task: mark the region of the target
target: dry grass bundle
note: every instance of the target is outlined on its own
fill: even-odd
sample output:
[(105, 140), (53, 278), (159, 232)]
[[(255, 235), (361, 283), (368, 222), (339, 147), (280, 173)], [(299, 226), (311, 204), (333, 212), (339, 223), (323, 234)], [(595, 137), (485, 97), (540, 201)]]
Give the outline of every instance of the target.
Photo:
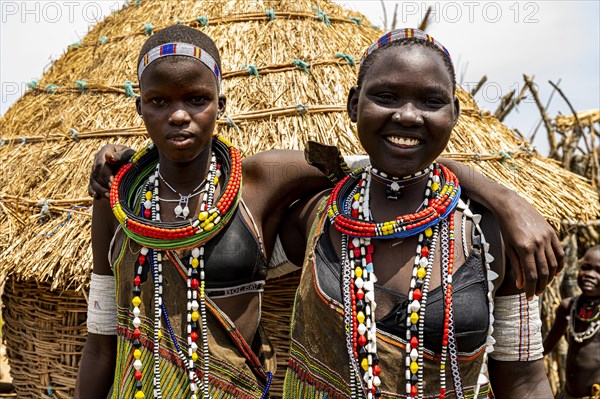
[[(77, 314), (85, 312), (82, 290), (88, 283), (91, 261), (89, 230), (91, 200), (86, 197), (87, 182), (94, 152), (108, 141), (138, 148), (147, 141), (141, 120), (134, 110), (137, 52), (149, 33), (178, 22), (197, 27), (213, 37), (221, 51), (224, 74), (223, 88), (228, 97), (228, 118), (219, 121), (219, 131), (229, 138), (247, 155), (271, 148), (302, 149), (307, 139), (338, 145), (344, 153), (361, 153), (354, 126), (346, 117), (346, 95), (356, 78), (358, 60), (364, 48), (380, 35), (362, 16), (324, 0), (265, 0), (245, 1), (229, 0), (175, 1), (141, 0), (110, 16), (94, 27), (82, 41), (69, 47), (67, 51), (0, 120), (0, 227), (4, 233), (0, 238), (0, 280), (8, 275), (25, 282), (24, 287), (48, 294), (38, 296), (49, 303), (63, 290), (62, 297), (74, 301)], [(458, 89), (463, 111), (446, 155), (479, 169), (486, 175), (515, 189), (527, 198), (559, 229), (561, 219), (586, 220), (596, 218), (599, 213), (598, 197), (585, 180), (565, 171), (556, 163), (540, 157), (522, 140), (488, 113), (480, 110), (469, 95)], [(23, 304), (11, 299), (24, 295), (16, 283), (7, 288), (6, 314), (16, 340), (8, 343), (17, 388), (29, 393), (25, 377), (39, 384), (72, 386), (74, 372), (72, 359), (43, 358), (61, 372), (62, 376), (30, 376), (27, 365), (20, 362), (22, 337), (31, 329), (38, 328), (19, 319)], [(287, 334), (288, 315), (271, 310), (266, 300), (265, 319), (276, 320), (269, 328), (281, 342), (286, 342), (277, 334)], [(294, 284), (271, 285), (278, 301), (292, 299)], [(84, 336), (83, 319), (64, 328)], [(60, 336), (60, 311), (56, 323), (45, 329)], [(41, 334), (30, 339), (42, 341), (50, 338)]]
[(585, 111), (581, 111), (577, 113), (577, 118), (573, 115), (559, 115), (554, 118), (554, 123), (558, 130), (565, 132), (574, 130), (578, 119), (580, 127), (588, 127), (600, 122), (600, 110), (589, 110)]

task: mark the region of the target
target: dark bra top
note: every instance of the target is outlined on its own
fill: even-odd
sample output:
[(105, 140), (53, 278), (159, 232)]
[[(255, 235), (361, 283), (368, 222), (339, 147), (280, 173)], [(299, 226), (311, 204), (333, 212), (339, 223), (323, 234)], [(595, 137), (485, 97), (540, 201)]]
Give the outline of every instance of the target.
[[(453, 302), (455, 333), (458, 349), (461, 353), (470, 353), (476, 351), (485, 343), (489, 326), (489, 314), (487, 296), (488, 289), (486, 277), (484, 273), (485, 267), (480, 254), (472, 251), (466, 260), (453, 275)], [(324, 293), (342, 304), (342, 290), (340, 261), (328, 234), (322, 234), (317, 243), (315, 253), (319, 285)], [(426, 307), (424, 343), (425, 348), (439, 354), (442, 347), (444, 305), (442, 287), (439, 286), (429, 292)], [(384, 292), (397, 298), (396, 303), (388, 314), (377, 321), (377, 328), (403, 340), (406, 335), (407, 295), (376, 285), (376, 291)], [(324, 231), (328, 230), (328, 222), (326, 222)]]
[[(226, 297), (251, 292), (262, 292), (267, 274), (268, 262), (255, 235), (244, 219), (240, 209), (241, 203), (232, 216), (228, 224), (214, 237), (204, 245), (205, 272), (205, 291), (212, 298)], [(190, 250), (184, 251), (173, 251), (175, 257), (179, 259), (180, 267), (184, 269), (189, 265), (191, 254)], [(142, 282), (150, 271), (149, 267), (142, 273)]]
[[(240, 204), (228, 224), (214, 237), (205, 244), (205, 270), (206, 292), (212, 297), (235, 295), (250, 291), (261, 291), (264, 286), (264, 282), (266, 278), (268, 262), (260, 247), (256, 237), (244, 219), (240, 209)], [(187, 256), (183, 261), (187, 265)]]

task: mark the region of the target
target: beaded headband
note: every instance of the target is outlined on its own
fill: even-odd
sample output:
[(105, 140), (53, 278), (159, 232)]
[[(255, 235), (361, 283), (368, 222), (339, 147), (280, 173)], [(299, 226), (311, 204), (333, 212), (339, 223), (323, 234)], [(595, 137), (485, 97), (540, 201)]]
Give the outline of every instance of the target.
[(217, 80), (218, 87), (220, 88), (221, 84), (221, 72), (217, 63), (213, 57), (206, 51), (189, 43), (168, 43), (153, 48), (146, 53), (140, 62), (138, 68), (138, 80), (140, 80), (144, 71), (151, 63), (160, 58), (168, 56), (186, 56), (194, 58), (200, 61), (208, 67), (214, 74)]
[(362, 57), (360, 63), (361, 65), (368, 56), (378, 49), (385, 45), (385, 44), (404, 40), (414, 38), (424, 40), (433, 44), (451, 59), (450, 54), (446, 48), (432, 37), (421, 30), (413, 28), (405, 28), (403, 29), (397, 29), (389, 32), (381, 37), (373, 44), (367, 48)]

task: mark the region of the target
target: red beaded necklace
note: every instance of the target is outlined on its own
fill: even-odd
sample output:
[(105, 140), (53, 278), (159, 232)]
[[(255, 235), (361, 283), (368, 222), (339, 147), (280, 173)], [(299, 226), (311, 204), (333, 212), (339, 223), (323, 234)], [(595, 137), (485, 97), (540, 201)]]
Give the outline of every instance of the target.
[(242, 177), (242, 165), (240, 153), (231, 143), (221, 136), (215, 135), (213, 139), (212, 147), (223, 169), (225, 187), (215, 205), (208, 209), (202, 209), (192, 221), (187, 220), (171, 222), (153, 221), (148, 219), (149, 214), (139, 215), (134, 211), (138, 205), (135, 200), (135, 194), (139, 188), (143, 186), (149, 177), (153, 173), (158, 162), (158, 151), (153, 144), (137, 153), (128, 164), (124, 165), (116, 175), (110, 191), (110, 203), (115, 216), (129, 237), (149, 248), (162, 249), (188, 249), (202, 245), (215, 235), (225, 226), (237, 207), (241, 195)]
[[(342, 233), (342, 254), (345, 320), (347, 333), (346, 343), (350, 357), (351, 389), (353, 397), (358, 395), (358, 385), (362, 385), (367, 398), (380, 398), (381, 370), (377, 353), (374, 285), (377, 280), (372, 259), (374, 247), (371, 238), (390, 238), (420, 234), (408, 297), (406, 362), (407, 392), (412, 398), (422, 394), (423, 384), (424, 321), (426, 301), (439, 228), (442, 224), (443, 259), (442, 264), (442, 279), (445, 303), (442, 361), (440, 368), (440, 398), (445, 398), (445, 362), (449, 342), (453, 341), (452, 294), (452, 279), (454, 255), (454, 211), (460, 195), (458, 180), (449, 170), (440, 165), (434, 165), (433, 170), (430, 174), (423, 204), (424, 209), (413, 214), (399, 216), (393, 221), (376, 223), (371, 220), (369, 205), (370, 167), (355, 172), (338, 183), (334, 189), (329, 200), (328, 215), (332, 224)], [(451, 353), (451, 361), (455, 358), (456, 353)]]

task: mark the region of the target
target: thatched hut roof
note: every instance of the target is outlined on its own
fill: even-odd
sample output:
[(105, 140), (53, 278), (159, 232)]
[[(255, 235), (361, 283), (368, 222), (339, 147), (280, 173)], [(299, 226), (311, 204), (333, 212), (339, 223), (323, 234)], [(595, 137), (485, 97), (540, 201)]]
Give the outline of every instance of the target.
[[(23, 97), (14, 104), (0, 120), (0, 228), (3, 232), (0, 241), (0, 273), (40, 281), (49, 281), (54, 288), (80, 288), (87, 283), (92, 260), (89, 237), (91, 201), (86, 192), (88, 176), (94, 154), (101, 145), (110, 142), (139, 147), (147, 141), (141, 120), (134, 110), (137, 52), (149, 33), (178, 22), (195, 26), (213, 37), (222, 53), (225, 92), (228, 97), (228, 119), (220, 121), (219, 129), (246, 154), (277, 147), (301, 149), (306, 139), (338, 144), (344, 153), (361, 152), (354, 128), (345, 114), (346, 92), (355, 80), (357, 69), (352, 62), (381, 32), (371, 26), (362, 16), (324, 0), (230, 1), (223, 0), (181, 1), (137, 0), (94, 27), (80, 43), (70, 46), (65, 53)], [(541, 157), (524, 141), (486, 112), (479, 110), (470, 95), (459, 89), (463, 112), (448, 149), (448, 156), (465, 162), (523, 194), (558, 228), (562, 218), (587, 220), (599, 214), (598, 198), (585, 180), (560, 168), (558, 164)]]

